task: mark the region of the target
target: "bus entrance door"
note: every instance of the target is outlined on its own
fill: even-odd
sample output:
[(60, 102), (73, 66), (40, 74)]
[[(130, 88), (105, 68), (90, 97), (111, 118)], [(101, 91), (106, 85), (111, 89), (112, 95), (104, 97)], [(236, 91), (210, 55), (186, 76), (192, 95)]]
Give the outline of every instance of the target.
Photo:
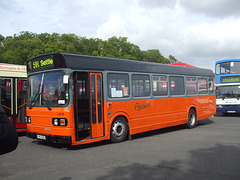
[(92, 138), (102, 137), (104, 135), (103, 120), (103, 100), (102, 93), (102, 74), (100, 73), (90, 73), (90, 115), (92, 130)]
[(76, 72), (75, 77), (76, 81), (75, 88), (75, 99), (76, 97), (75, 106), (75, 116), (76, 122), (75, 120), (76, 128), (76, 141), (88, 140), (89, 138), (93, 138), (102, 137), (104, 134), (103, 117), (102, 84), (102, 75), (103, 74), (99, 73)]

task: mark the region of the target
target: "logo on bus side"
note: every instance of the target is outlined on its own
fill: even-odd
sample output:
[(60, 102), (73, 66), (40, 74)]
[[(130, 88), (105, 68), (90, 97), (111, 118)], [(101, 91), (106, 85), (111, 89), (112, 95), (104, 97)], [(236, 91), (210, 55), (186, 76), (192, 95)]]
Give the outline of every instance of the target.
[(141, 110), (150, 106), (150, 102), (146, 102), (145, 104), (141, 104), (137, 103), (135, 104), (135, 108), (137, 111)]

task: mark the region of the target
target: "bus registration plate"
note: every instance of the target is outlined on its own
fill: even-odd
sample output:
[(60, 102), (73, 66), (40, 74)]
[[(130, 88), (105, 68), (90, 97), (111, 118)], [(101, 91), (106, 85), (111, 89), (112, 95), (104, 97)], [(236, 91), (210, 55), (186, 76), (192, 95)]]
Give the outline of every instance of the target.
[(46, 136), (42, 135), (37, 135), (37, 139), (46, 140)]
[(226, 111), (229, 113), (236, 113), (236, 111)]

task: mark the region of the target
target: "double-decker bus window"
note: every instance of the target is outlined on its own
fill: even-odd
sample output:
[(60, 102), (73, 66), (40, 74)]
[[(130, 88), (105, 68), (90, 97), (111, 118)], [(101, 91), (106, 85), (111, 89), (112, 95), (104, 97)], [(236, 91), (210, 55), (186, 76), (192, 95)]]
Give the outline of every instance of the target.
[(220, 74), (221, 70), (220, 64), (216, 64), (215, 74), (216, 72), (216, 74)]
[(175, 76), (170, 76), (170, 80), (171, 86), (170, 95), (184, 95), (185, 93), (184, 83), (184, 79), (183, 77)]
[(153, 78), (153, 95), (156, 96), (164, 96), (168, 95), (168, 89), (167, 76), (161, 75), (163, 76), (155, 76), (151, 77)]
[(116, 98), (129, 97), (129, 78), (127, 74), (121, 74), (109, 73), (108, 76), (108, 96), (111, 98)]
[(221, 86), (217, 87), (216, 91), (216, 95), (217, 99), (222, 99), (220, 100), (228, 99), (232, 99), (230, 98), (236, 99), (240, 98), (240, 86), (238, 85), (230, 85), (228, 86)]
[(216, 65), (216, 73), (217, 75), (222, 74), (229, 74), (240, 73), (240, 62), (238, 61), (228, 61), (230, 62), (225, 62), (217, 64)]
[(226, 74), (230, 73), (230, 63), (229, 62), (227, 63), (222, 63), (220, 66), (220, 74)]
[(147, 75), (132, 75), (132, 80), (133, 92), (133, 96), (135, 97), (139, 97), (150, 96), (150, 77)]
[(240, 62), (238, 61), (234, 62), (231, 62), (230, 64), (231, 70), (231, 74), (236, 73), (240, 73)]
[(186, 80), (186, 94), (189, 95), (197, 94), (197, 82), (196, 78), (192, 77), (187, 77)]
[(199, 78), (198, 81), (198, 93), (201, 94), (207, 94), (208, 92), (207, 79), (205, 78)]

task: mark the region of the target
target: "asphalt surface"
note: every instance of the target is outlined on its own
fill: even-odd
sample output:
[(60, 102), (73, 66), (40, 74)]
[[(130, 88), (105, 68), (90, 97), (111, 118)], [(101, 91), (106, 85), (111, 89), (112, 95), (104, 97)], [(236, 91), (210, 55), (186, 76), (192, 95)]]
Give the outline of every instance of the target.
[(196, 180), (201, 179), (232, 180), (236, 180), (240, 179), (240, 116), (218, 116), (220, 115), (201, 121), (197, 127), (193, 129), (186, 129), (184, 125), (145, 133), (133, 136), (133, 140), (129, 140), (121, 143), (114, 144), (107, 141), (92, 144), (70, 147), (59, 145), (48, 144), (27, 138), (23, 134), (19, 138), (20, 142), (18, 148), (13, 152), (0, 156), (0, 179), (8, 180), (12, 179), (23, 180), (33, 179), (40, 180), (73, 180), (77, 179), (84, 180), (130, 180), (134, 179), (141, 180), (145, 179), (149, 180), (170, 179), (192, 179)]

